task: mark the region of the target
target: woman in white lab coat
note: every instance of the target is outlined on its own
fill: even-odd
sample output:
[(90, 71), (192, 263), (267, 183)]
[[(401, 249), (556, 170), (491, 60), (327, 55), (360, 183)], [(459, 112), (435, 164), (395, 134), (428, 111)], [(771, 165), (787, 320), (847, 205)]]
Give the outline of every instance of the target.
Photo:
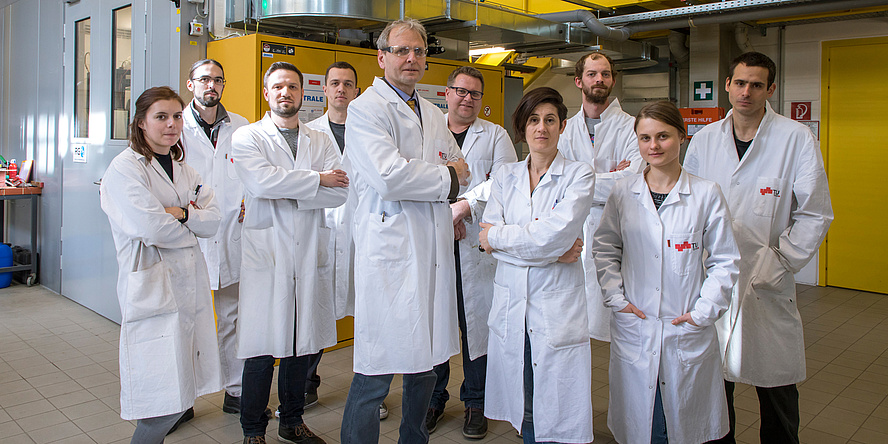
[(527, 141), (531, 152), (524, 161), (502, 166), (495, 174), (479, 237), (482, 248), (498, 260), (489, 320), (488, 363), (484, 412), (488, 418), (508, 421), (522, 433), (525, 443), (549, 441), (571, 443), (592, 442), (591, 359), (583, 266), (577, 261), (582, 251), (582, 227), (592, 204), (595, 174), (589, 164), (565, 160), (557, 150), (558, 137), (564, 129), (567, 110), (559, 93), (551, 88), (538, 88), (525, 95), (513, 116), (513, 124), (518, 141)]
[(729, 211), (718, 185), (686, 173), (679, 164), (680, 147), (686, 136), (681, 115), (671, 102), (658, 102), (646, 106), (639, 112), (635, 126), (642, 158), (650, 165), (642, 173), (619, 180), (607, 202), (592, 248), (606, 307), (612, 308), (608, 424), (617, 442), (629, 444), (648, 443), (699, 443), (720, 438), (729, 431), (717, 336), (713, 323), (727, 310), (732, 289), (737, 280), (739, 255), (732, 232)]
[(135, 113), (130, 128), (130, 147), (113, 159), (101, 180), (101, 205), (109, 219), (116, 248), (119, 268), (118, 295), (122, 316), (120, 340), (121, 417), (126, 420), (139, 420), (131, 442), (141, 444), (160, 443), (170, 429), (198, 397), (221, 390), (220, 362), (208, 273), (196, 237), (213, 237), (221, 219), (212, 189), (203, 186), (200, 176), (182, 160), (183, 150), (179, 140), (183, 125), (182, 116), (184, 101), (168, 86), (147, 89), (137, 100)]

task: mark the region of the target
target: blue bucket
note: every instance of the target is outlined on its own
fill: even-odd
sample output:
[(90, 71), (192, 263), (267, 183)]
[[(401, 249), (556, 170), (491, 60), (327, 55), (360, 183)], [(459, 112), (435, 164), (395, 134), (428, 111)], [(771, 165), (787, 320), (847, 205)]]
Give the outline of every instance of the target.
[[(13, 255), (12, 250), (10, 246), (6, 244), (0, 244), (0, 267), (11, 267), (13, 264)], [(0, 288), (5, 288), (10, 286), (12, 278), (12, 272), (6, 272), (4, 273), (0, 273)]]

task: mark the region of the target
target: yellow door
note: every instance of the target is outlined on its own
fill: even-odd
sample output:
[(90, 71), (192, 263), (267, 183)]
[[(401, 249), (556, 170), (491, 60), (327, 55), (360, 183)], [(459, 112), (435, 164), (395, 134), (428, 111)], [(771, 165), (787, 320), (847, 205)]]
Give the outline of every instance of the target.
[(888, 37), (823, 42), (823, 139), (832, 203), (836, 217), (829, 231), (826, 243), (826, 285), (884, 293), (888, 292), (888, 237), (883, 226), (888, 220), (888, 205), (884, 178), (888, 172), (882, 141), (886, 126), (885, 111), (888, 107), (888, 84), (883, 73), (888, 72)]

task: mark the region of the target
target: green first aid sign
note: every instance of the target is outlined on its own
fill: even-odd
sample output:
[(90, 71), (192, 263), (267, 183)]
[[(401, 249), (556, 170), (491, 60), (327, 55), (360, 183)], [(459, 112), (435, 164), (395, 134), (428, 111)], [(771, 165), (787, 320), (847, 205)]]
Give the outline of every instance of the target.
[(701, 81), (697, 82), (694, 82), (694, 101), (703, 101), (712, 100), (714, 92), (713, 85), (713, 81)]

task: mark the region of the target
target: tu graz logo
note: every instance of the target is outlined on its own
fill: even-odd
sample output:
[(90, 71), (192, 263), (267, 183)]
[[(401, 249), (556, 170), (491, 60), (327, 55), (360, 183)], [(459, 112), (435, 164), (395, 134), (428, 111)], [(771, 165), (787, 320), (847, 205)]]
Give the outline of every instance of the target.
[(694, 242), (693, 243), (686, 241), (682, 243), (672, 243), (671, 240), (667, 240), (667, 247), (674, 247), (678, 252), (682, 252), (686, 250), (693, 251), (700, 249), (698, 243)]
[(772, 195), (779, 198), (780, 196), (780, 190), (774, 189), (773, 190), (770, 186), (759, 190), (761, 194), (761, 195), (765, 196), (768, 195)]

